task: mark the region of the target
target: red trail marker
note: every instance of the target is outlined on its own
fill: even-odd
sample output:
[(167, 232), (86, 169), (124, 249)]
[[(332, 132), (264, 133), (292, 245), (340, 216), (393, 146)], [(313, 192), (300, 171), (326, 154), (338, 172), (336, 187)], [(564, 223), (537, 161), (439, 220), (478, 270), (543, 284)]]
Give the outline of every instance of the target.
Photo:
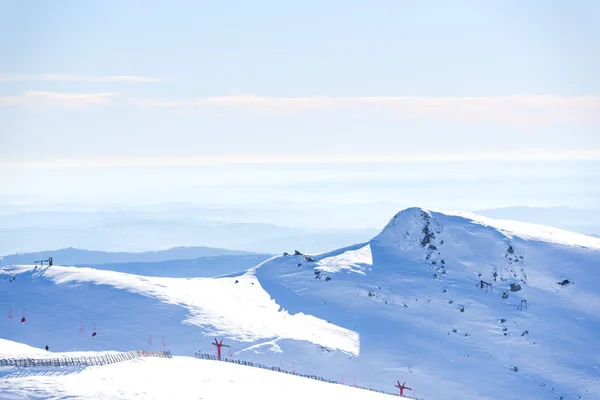
[(8, 318), (12, 319), (12, 306), (10, 306), (9, 311)]
[(399, 381), (397, 381), (397, 385), (394, 386), (400, 389), (400, 397), (404, 397), (404, 391), (405, 389), (410, 390), (414, 390), (410, 388), (405, 386), (406, 381), (401, 385)]
[(82, 335), (84, 332), (84, 327), (82, 321), (80, 321), (80, 326), (79, 331)]
[(166, 346), (165, 337), (164, 335), (162, 338), (162, 346), (165, 347)]
[(148, 343), (150, 345), (152, 345), (152, 339), (151, 334), (149, 334), (149, 338)]

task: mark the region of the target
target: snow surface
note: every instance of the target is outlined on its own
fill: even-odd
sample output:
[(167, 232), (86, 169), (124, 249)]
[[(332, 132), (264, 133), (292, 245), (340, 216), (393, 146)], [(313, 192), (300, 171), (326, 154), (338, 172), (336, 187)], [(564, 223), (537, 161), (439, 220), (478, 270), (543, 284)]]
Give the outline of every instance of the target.
[[(148, 277), (124, 273), (88, 268), (55, 266), (39, 270), (34, 266), (14, 266), (7, 269), (13, 275), (31, 274), (33, 278), (43, 277), (57, 284), (71, 284), (92, 283), (96, 285), (105, 285), (154, 298), (166, 303), (185, 307), (189, 314), (182, 322), (198, 326), (211, 326), (210, 335), (225, 336), (244, 342), (251, 342), (275, 337), (288, 339), (309, 341), (358, 355), (358, 335), (352, 331), (330, 324), (323, 320), (301, 313), (291, 315), (285, 311), (280, 312), (279, 307), (262, 288), (255, 276), (248, 274), (232, 278), (224, 277), (219, 279), (203, 278), (182, 279), (178, 278)], [(39, 304), (34, 309), (40, 310)]]
[[(173, 359), (155, 358), (144, 358), (98, 367), (74, 368), (61, 368), (60, 375), (54, 374), (60, 370), (43, 367), (28, 370), (20, 369), (15, 372), (11, 369), (0, 367), (0, 399), (22, 399), (57, 398), (80, 399), (205, 399), (254, 399), (267, 400), (321, 398), (330, 399), (368, 400), (389, 399), (389, 395), (363, 390), (342, 385), (331, 384), (277, 372), (222, 362), (196, 359), (189, 357), (174, 357)], [(13, 342), (1, 341), (4, 351), (11, 347), (15, 354), (20, 354), (25, 350), (33, 356), (41, 355), (46, 351), (24, 346)], [(62, 353), (63, 357), (77, 357), (72, 353)], [(10, 375), (2, 377), (8, 371)]]
[[(235, 357), (308, 373), (359, 384), (394, 393), (397, 379), (415, 389), (419, 399), (600, 399), (600, 289), (600, 240), (547, 227), (490, 219), (463, 213), (445, 213), (413, 208), (399, 212), (373, 240), (320, 255), (287, 255), (275, 257), (246, 272), (212, 279), (158, 278), (81, 268), (55, 266), (38, 272), (30, 266), (13, 267), (0, 272), (6, 279), (0, 279), (0, 307), (13, 308), (14, 319), (0, 318), (0, 336), (37, 347), (49, 344), (52, 351), (161, 349), (161, 338), (166, 338), (166, 347), (175, 355), (192, 355), (195, 350), (214, 351), (213, 336), (223, 337)], [(24, 324), (17, 322), (25, 308), (29, 320)], [(92, 339), (89, 334), (94, 323), (100, 335)], [(480, 287), (480, 280), (491, 283), (489, 290)], [(85, 326), (85, 334), (79, 334), (80, 320)]]

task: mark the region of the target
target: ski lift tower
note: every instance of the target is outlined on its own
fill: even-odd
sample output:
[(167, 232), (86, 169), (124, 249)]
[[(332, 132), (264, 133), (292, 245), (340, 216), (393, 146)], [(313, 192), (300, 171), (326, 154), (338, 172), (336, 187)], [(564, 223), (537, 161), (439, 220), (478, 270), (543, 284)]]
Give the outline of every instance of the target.
[(48, 266), (52, 266), (53, 265), (53, 261), (52, 257), (48, 257), (50, 258), (43, 260), (39, 260), (35, 261), (35, 263), (36, 267), (39, 263), (40, 266), (43, 266), (46, 262)]

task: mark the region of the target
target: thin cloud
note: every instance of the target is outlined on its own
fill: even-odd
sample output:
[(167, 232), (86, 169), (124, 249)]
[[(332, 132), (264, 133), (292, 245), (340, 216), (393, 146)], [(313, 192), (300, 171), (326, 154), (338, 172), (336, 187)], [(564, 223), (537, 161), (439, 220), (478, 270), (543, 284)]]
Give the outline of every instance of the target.
[(90, 106), (101, 106), (109, 104), (112, 99), (119, 97), (118, 93), (65, 93), (37, 91), (28, 91), (20, 96), (10, 96), (0, 97), (0, 106), (15, 106), (38, 107), (82, 108)]
[(434, 116), (457, 122), (478, 123), (495, 122), (512, 124), (529, 123), (540, 125), (558, 123), (600, 123), (600, 96), (569, 96), (525, 95), (486, 97), (412, 97), (408, 96), (386, 97), (339, 97), (323, 96), (301, 97), (266, 97), (247, 95), (241, 96), (220, 96), (188, 100), (131, 99), (131, 103), (139, 106), (175, 109), (222, 108), (237, 110), (249, 110), (274, 113), (294, 113), (321, 110), (346, 109), (363, 112), (382, 113), (387, 117), (402, 119), (410, 119)]
[[(600, 124), (600, 96), (572, 96), (524, 95), (485, 97), (421, 97), (399, 96), (334, 97), (330, 96), (295, 97), (271, 97), (243, 95), (241, 96), (219, 96), (185, 100), (173, 100), (154, 98), (123, 97), (123, 101), (118, 104), (144, 108), (158, 108), (173, 111), (193, 112), (200, 111), (223, 110), (234, 112), (246, 111), (259, 112), (265, 114), (293, 114), (332, 110), (341, 110), (370, 117), (402, 120), (439, 118), (445, 121), (463, 124), (489, 124), (515, 126), (548, 126), (558, 124), (579, 125)], [(50, 93), (52, 92), (27, 92), (22, 96), (0, 97), (0, 105), (29, 104), (38, 98), (45, 97), (49, 101), (56, 100), (53, 105), (57, 107), (63, 106), (72, 107), (73, 103), (70, 98), (80, 96), (84, 104), (108, 104), (110, 99), (119, 95), (112, 93), (98, 93), (85, 95)]]
[(0, 167), (11, 168), (78, 168), (87, 167), (91, 168), (124, 167), (185, 167), (215, 165), (232, 165), (236, 164), (247, 165), (282, 164), (333, 164), (356, 163), (402, 163), (461, 162), (496, 161), (502, 162), (529, 161), (567, 161), (600, 160), (600, 150), (588, 150), (534, 149), (525, 151), (503, 152), (442, 153), (436, 153), (380, 155), (341, 155), (333, 156), (329, 155), (267, 156), (247, 156), (235, 155), (184, 157), (158, 157), (138, 158), (134, 157), (122, 158), (35, 160), (12, 161), (6, 160), (0, 161)]
[(67, 74), (55, 73), (46, 73), (42, 74), (31, 74), (9, 75), (0, 75), (0, 82), (40, 81), (56, 81), (71, 82), (94, 83), (152, 83), (166, 81), (172, 81), (175, 79), (169, 78), (162, 78), (143, 76), (131, 76), (127, 75), (121, 76), (91, 76)]

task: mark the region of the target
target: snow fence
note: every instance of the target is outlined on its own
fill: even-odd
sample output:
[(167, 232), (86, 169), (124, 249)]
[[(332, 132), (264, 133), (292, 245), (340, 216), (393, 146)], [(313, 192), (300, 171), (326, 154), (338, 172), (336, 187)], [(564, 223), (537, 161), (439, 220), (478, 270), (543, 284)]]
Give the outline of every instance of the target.
[[(316, 380), (329, 383), (340, 384), (339, 382), (325, 378), (315, 375), (300, 374), (294, 371), (289, 371), (284, 369), (280, 367), (271, 367), (261, 364), (237, 359), (225, 358), (223, 357), (219, 360), (222, 361), (236, 364), (264, 369), (302, 377)], [(207, 354), (195, 352), (194, 357), (198, 359), (213, 360), (217, 361), (220, 359), (216, 356), (211, 354)], [(395, 396), (397, 395), (379, 390), (368, 388), (363, 387), (355, 385), (350, 385), (353, 387), (374, 392), (378, 392), (384, 394)]]
[(42, 358), (0, 359), (0, 367), (57, 367), (80, 366), (98, 366), (111, 364), (143, 357), (149, 357), (172, 358), (170, 351), (129, 351), (131, 352), (111, 353), (99, 356), (79, 357)]

